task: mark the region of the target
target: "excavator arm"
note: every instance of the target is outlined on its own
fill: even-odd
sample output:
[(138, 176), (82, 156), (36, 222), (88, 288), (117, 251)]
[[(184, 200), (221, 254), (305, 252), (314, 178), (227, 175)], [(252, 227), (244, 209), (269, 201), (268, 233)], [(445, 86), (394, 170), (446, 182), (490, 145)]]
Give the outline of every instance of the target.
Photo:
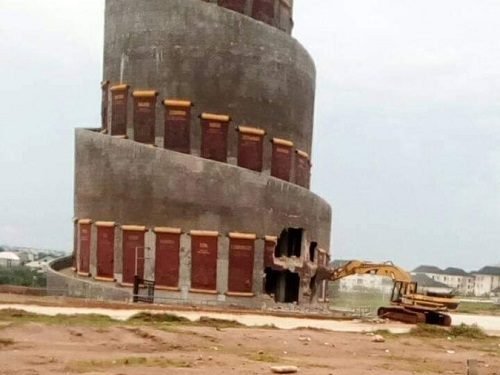
[(394, 281), (398, 281), (406, 283), (411, 283), (412, 281), (410, 274), (391, 262), (380, 263), (364, 262), (355, 260), (347, 263), (343, 266), (333, 269), (327, 270), (328, 274), (326, 278), (331, 281), (335, 281), (353, 275), (368, 275), (366, 274), (389, 277)]

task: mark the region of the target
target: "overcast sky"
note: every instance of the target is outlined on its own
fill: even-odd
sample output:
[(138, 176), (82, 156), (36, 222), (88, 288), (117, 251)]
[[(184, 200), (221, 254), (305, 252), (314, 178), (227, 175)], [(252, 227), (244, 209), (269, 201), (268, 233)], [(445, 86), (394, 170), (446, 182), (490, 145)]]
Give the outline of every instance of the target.
[[(314, 152), (313, 189), (332, 203), (334, 214), (332, 254), (334, 258), (389, 260), (410, 268), (423, 263), (472, 269), (500, 262), (500, 42), (500, 1), (494, 0), (295, 0), (295, 35), (310, 52), (316, 62), (318, 74)], [(79, 126), (93, 126), (99, 124), (103, 33), (103, 0), (0, 0), (0, 243), (70, 250), (72, 245), (74, 147), (73, 130)]]

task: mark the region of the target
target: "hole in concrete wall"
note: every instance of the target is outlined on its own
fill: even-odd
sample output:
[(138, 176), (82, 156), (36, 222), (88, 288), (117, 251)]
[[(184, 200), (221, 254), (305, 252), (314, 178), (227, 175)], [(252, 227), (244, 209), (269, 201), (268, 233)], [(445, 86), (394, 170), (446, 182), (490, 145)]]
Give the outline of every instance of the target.
[(279, 238), (278, 243), (275, 250), (275, 255), (277, 258), (284, 257), (293, 257), (291, 256), (300, 257), (301, 255), (302, 243), (304, 230), (301, 228), (289, 228), (284, 230), (283, 230)]
[(309, 250), (309, 255), (311, 263), (312, 262), (316, 261), (315, 260), (317, 245), (318, 245), (317, 242), (311, 242)]
[(299, 299), (300, 281), (300, 277), (297, 273), (293, 273), (289, 271), (279, 271), (268, 268), (265, 271), (266, 276), (265, 285), (265, 293), (274, 297), (275, 302), (280, 303), (298, 303)]

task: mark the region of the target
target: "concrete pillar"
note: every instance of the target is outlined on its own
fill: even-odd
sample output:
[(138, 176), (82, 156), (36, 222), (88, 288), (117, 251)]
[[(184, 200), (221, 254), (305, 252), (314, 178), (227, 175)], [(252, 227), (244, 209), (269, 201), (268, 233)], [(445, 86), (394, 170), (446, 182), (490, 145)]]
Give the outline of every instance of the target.
[(128, 91), (127, 110), (127, 138), (131, 140), (134, 140), (135, 136), (134, 127), (134, 99), (132, 94), (134, 90), (135, 89), (131, 87)]
[(91, 229), (91, 236), (90, 257), (90, 268), (89, 266), (90, 273), (92, 277), (96, 277), (97, 273), (97, 226), (94, 224), (92, 224)]
[(147, 280), (155, 280), (155, 270), (156, 248), (156, 237), (153, 231), (150, 230), (145, 233), (145, 251), (144, 278)]
[(78, 247), (79, 241), (78, 234), (79, 230), (78, 218), (74, 218), (73, 221), (73, 232), (74, 230), (73, 237), (73, 249), (72, 253), (73, 259), (73, 270), (77, 272), (78, 265), (77, 260), (78, 262)]
[(115, 232), (113, 260), (114, 275), (114, 279), (120, 284), (123, 280), (123, 232), (120, 226), (116, 224), (115, 228)]
[(281, 12), (280, 13), (281, 7), (281, 0), (274, 0), (274, 9), (273, 26), (279, 29), (280, 28)]
[(189, 291), (191, 287), (191, 265), (192, 261), (191, 248), (191, 236), (186, 233), (182, 233), (180, 239), (180, 258), (179, 281), (179, 286), (181, 290), (181, 297), (183, 300), (187, 300), (189, 296)]
[(245, 13), (247, 16), (252, 17), (253, 5), (253, 0), (247, 0), (245, 8)]
[(255, 241), (254, 267), (253, 274), (253, 293), (257, 296), (263, 294), (264, 282), (264, 261), (265, 243), (265, 239), (259, 239)]
[(218, 238), (218, 246), (217, 269), (217, 284), (218, 300), (225, 301), (225, 295), (228, 290), (228, 282), (229, 260), (229, 238), (226, 236)]
[(164, 98), (160, 92), (158, 96), (158, 100), (156, 101), (155, 116), (155, 146), (159, 148), (163, 148), (164, 144), (164, 122), (165, 108), (163, 104)]

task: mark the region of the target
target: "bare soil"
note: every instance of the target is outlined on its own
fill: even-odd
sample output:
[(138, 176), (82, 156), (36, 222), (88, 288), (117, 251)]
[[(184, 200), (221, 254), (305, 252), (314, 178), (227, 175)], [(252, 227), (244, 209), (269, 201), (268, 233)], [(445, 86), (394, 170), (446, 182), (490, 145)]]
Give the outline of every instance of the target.
[(417, 374), (467, 374), (466, 364), (468, 359), (479, 359), (479, 375), (500, 375), (500, 340), (496, 338), (475, 339), (382, 334), (387, 340), (383, 343), (375, 343), (372, 336), (359, 333), (336, 333), (313, 330), (299, 330), (255, 329), (214, 323), (209, 321), (196, 324), (180, 321), (159, 322), (137, 319), (123, 323), (100, 317), (52, 318), (37, 317), (10, 312), (0, 314), (0, 375), (30, 375), (79, 374), (99, 375), (214, 374), (270, 374), (270, 367), (279, 364), (299, 366), (301, 374), (319, 375), (336, 374), (392, 374), (396, 375)]

